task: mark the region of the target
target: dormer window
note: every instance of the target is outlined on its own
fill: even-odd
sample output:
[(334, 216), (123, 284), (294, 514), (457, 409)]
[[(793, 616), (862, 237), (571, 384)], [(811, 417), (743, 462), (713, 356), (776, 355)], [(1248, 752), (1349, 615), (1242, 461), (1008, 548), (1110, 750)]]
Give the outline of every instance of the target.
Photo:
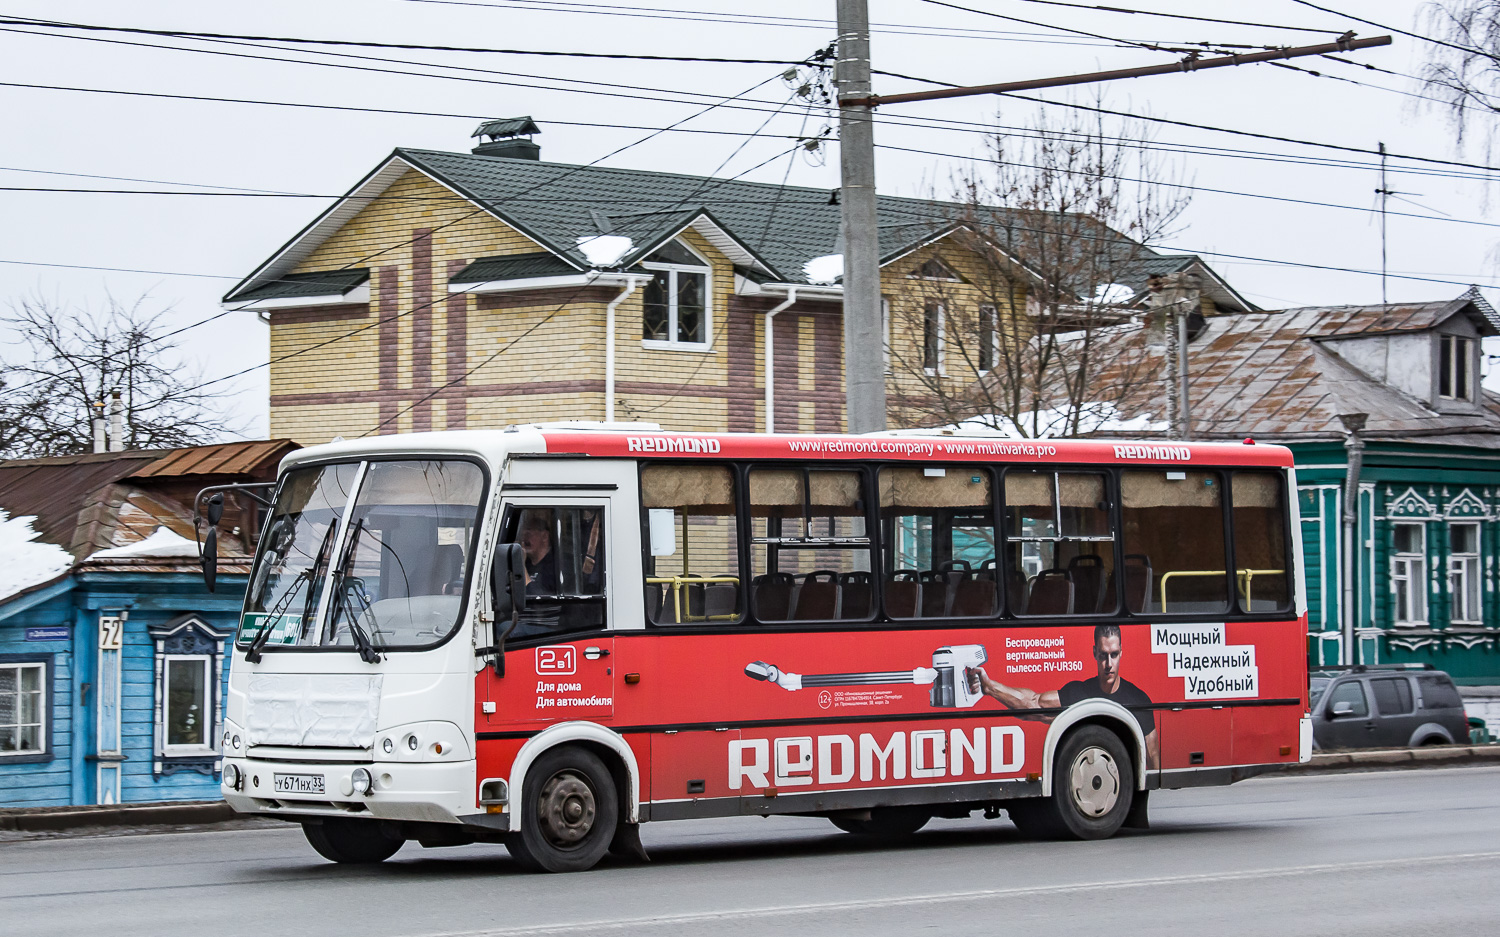
[(913, 270), (908, 276), (910, 278), (959, 283), (963, 281), (954, 270), (939, 258), (933, 258), (926, 261)]
[(1470, 401), (1474, 400), (1473, 377), (1473, 362), (1476, 339), (1449, 335), (1440, 335), (1438, 395), (1443, 399)]
[(706, 348), (709, 343), (710, 265), (678, 240), (665, 244), (644, 259), (641, 265), (654, 274), (644, 289), (643, 339), (648, 346), (667, 347)]

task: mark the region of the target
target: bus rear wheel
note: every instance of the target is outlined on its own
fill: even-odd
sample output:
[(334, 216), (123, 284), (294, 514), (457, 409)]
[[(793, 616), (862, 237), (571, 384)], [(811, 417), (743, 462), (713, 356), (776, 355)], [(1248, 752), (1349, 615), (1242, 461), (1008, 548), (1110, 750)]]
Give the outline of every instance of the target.
[(511, 833), (506, 846), (519, 863), (534, 871), (557, 872), (583, 871), (593, 867), (604, 856), (615, 834), (618, 821), (618, 796), (612, 776), (602, 760), (583, 748), (563, 746), (545, 752), (530, 766), (519, 819), (520, 829)]
[(932, 813), (924, 807), (877, 807), (870, 810), (870, 819), (854, 819), (843, 817), (831, 817), (831, 822), (842, 831), (862, 837), (873, 839), (897, 839), (913, 835), (930, 821)]
[(1134, 767), (1125, 746), (1113, 732), (1098, 725), (1085, 725), (1068, 734), (1053, 756), (1052, 797), (1018, 802), (1010, 812), (1013, 821), (1023, 834), (1043, 838), (1094, 840), (1107, 838), (1117, 833), (1129, 815), (1135, 792)]
[(405, 840), (387, 835), (385, 825), (378, 821), (340, 818), (328, 818), (316, 823), (304, 823), (303, 828), (306, 838), (318, 854), (331, 861), (343, 864), (375, 864), (390, 858), (403, 846)]

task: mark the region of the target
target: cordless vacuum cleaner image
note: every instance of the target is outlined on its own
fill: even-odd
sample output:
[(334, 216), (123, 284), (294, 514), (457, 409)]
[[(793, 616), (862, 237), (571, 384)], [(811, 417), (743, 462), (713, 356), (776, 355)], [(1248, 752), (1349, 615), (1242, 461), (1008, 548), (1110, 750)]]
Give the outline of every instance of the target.
[(932, 667), (919, 667), (909, 671), (817, 674), (797, 674), (785, 671), (774, 665), (759, 661), (747, 664), (745, 674), (755, 680), (773, 683), (786, 690), (793, 691), (806, 688), (875, 685), (930, 685), (929, 702), (935, 708), (971, 708), (982, 698), (982, 694), (971, 691), (968, 679), (969, 670), (981, 666), (988, 658), (983, 645), (942, 646), (932, 653)]

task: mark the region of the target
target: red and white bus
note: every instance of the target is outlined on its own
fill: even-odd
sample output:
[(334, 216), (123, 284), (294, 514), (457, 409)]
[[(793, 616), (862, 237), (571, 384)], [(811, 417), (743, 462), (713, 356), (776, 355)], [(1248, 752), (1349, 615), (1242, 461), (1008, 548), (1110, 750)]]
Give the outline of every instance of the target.
[(639, 824), (669, 819), (781, 814), (825, 817), (843, 830), (866, 837), (909, 836), (933, 817), (1008, 816), (1028, 834), (1093, 839), (1145, 824), (1151, 790), (1230, 783), (1309, 756), (1305, 616), (1291, 454), (1283, 447), (1247, 444), (1005, 440), (932, 434), (821, 436), (680, 434), (616, 426), (388, 436), (303, 449), (287, 457), (262, 533), (234, 651), (225, 712), (223, 795), (238, 812), (301, 821), (314, 848), (336, 862), (381, 862), (409, 839), (431, 846), (500, 840), (524, 865), (553, 872), (590, 868), (608, 851), (641, 856)]

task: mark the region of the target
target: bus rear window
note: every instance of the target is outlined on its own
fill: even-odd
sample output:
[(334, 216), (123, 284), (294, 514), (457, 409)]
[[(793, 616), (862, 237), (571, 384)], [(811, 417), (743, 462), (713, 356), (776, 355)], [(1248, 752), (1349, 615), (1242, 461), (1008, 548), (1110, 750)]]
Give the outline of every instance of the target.
[(1245, 612), (1276, 612), (1285, 610), (1291, 606), (1291, 584), (1288, 572), (1286, 543), (1287, 537), (1282, 478), (1277, 474), (1266, 472), (1236, 472), (1232, 477), (1232, 491), (1236, 591)]
[(734, 473), (728, 466), (700, 465), (648, 465), (641, 468), (641, 492), (644, 515), (646, 612), (649, 620), (657, 624), (722, 623), (739, 621), (742, 607), (739, 571), (738, 524)]
[(1149, 587), (1142, 593), (1126, 596), (1132, 611), (1148, 613), (1223, 613), (1229, 609), (1221, 477), (1215, 472), (1176, 470), (1125, 470), (1121, 476), (1122, 535), (1125, 565), (1139, 568), (1138, 578)]

